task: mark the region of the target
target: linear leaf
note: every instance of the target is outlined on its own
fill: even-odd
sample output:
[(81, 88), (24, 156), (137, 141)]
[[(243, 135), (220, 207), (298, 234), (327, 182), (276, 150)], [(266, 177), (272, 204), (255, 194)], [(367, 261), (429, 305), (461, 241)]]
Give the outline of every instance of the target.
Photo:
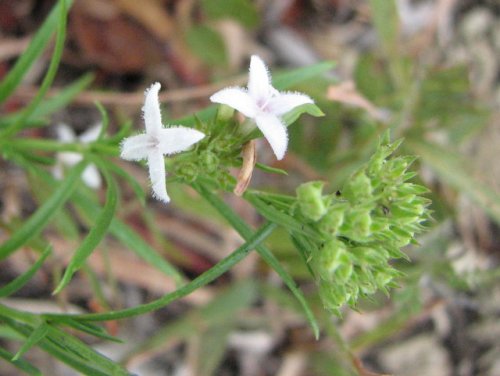
[(266, 223), (257, 231), (240, 247), (228, 256), (184, 286), (152, 302), (122, 310), (105, 313), (81, 314), (45, 314), (44, 317), (55, 320), (62, 318), (71, 318), (76, 320), (97, 321), (103, 321), (120, 319), (139, 315), (147, 313), (163, 307), (176, 300), (188, 295), (197, 289), (208, 284), (223, 274), (245, 257), (263, 241), (269, 236), (276, 227), (274, 223)]
[(6, 285), (0, 288), (0, 297), (5, 297), (11, 295), (23, 287), (35, 274), (39, 270), (43, 264), (46, 258), (52, 253), (52, 249), (50, 245), (45, 248), (45, 250), (37, 261), (24, 273), (17, 277), (12, 281)]
[[(46, 117), (66, 106), (83, 90), (93, 81), (93, 74), (86, 74), (69, 85), (68, 85), (55, 96), (46, 99), (36, 107), (32, 114), (28, 123), (30, 127), (39, 123)], [(22, 112), (5, 116), (0, 119), (0, 128), (4, 127), (9, 124), (17, 122), (22, 115)]]
[(69, 8), (72, 1), (67, 0), (64, 5), (61, 0), (52, 10), (47, 18), (34, 36), (29, 46), (17, 61), (13, 68), (9, 72), (5, 78), (0, 83), (0, 103), (4, 102), (6, 98), (8, 98), (20, 83), (27, 72), (46, 47), (52, 34), (58, 25), (61, 9), (65, 4), (67, 8)]
[(81, 322), (70, 318), (66, 318), (58, 321), (58, 323), (64, 324), (73, 328), (80, 331), (99, 338), (112, 341), (118, 343), (123, 343), (122, 340), (109, 334), (102, 328), (96, 325), (86, 322)]
[(28, 375), (37, 376), (43, 376), (40, 370), (38, 369), (30, 363), (26, 361), (21, 359), (14, 361), (12, 360), (13, 354), (0, 347), (0, 357)]
[(57, 36), (54, 51), (46, 74), (40, 86), (39, 91), (27, 107), (23, 111), (20, 117), (16, 122), (9, 125), (6, 129), (2, 131), (2, 135), (12, 135), (26, 126), (26, 120), (28, 120), (39, 104), (50, 87), (55, 77), (62, 55), (66, 33), (67, 9), (66, 0), (60, 0), (58, 4), (59, 8), (59, 15), (57, 26)]
[(320, 63), (308, 66), (295, 69), (289, 71), (276, 74), (273, 80), (273, 84), (278, 90), (282, 90), (287, 89), (296, 85), (302, 82), (309, 80), (314, 77), (321, 75), (331, 70), (335, 67), (335, 63), (330, 61), (320, 62)]
[(101, 169), (107, 183), (106, 201), (104, 207), (96, 218), (95, 224), (91, 229), (74, 254), (67, 267), (61, 281), (52, 294), (58, 294), (70, 281), (74, 273), (80, 269), (92, 252), (102, 240), (108, 231), (112, 221), (116, 208), (118, 197), (118, 189), (115, 181), (107, 169)]
[(48, 331), (48, 326), (46, 322), (42, 322), (38, 327), (36, 327), (12, 359), (14, 361), (18, 360), (22, 355), (35, 345), (47, 335)]
[(60, 184), (49, 199), (39, 207), (37, 211), (27, 220), (23, 224), (10, 238), (0, 245), (0, 260), (4, 259), (17, 249), (28, 242), (29, 240), (38, 235), (49, 222), (57, 211), (69, 198), (79, 182), (79, 178), (87, 163), (86, 161), (82, 161), (75, 166), (64, 180)]
[[(281, 265), (269, 249), (263, 245), (259, 245), (256, 249), (259, 254), (278, 274), (302, 306), (307, 319), (309, 322), (317, 339), (319, 336), (319, 328), (315, 318), (301, 290), (298, 288), (293, 279), (289, 274)], [(211, 192), (200, 185), (194, 185), (194, 188), (224, 217), (245, 240), (252, 236), (253, 231), (228, 205)]]

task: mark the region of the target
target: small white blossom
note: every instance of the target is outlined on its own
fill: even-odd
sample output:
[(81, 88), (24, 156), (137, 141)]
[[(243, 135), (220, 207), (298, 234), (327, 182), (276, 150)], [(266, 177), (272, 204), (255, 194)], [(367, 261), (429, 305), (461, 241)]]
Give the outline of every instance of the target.
[(287, 130), (280, 117), (294, 108), (307, 103), (314, 103), (310, 97), (304, 94), (292, 92), (278, 92), (271, 84), (271, 77), (265, 64), (257, 55), (251, 56), (249, 75), (248, 88), (234, 87), (227, 88), (213, 94), (209, 99), (213, 102), (227, 105), (237, 110), (249, 118), (252, 118), (265, 137), (268, 141), (276, 156), (279, 160), (284, 157), (288, 143), (288, 139)]
[[(56, 128), (56, 132), (59, 140), (63, 143), (72, 143), (78, 141), (86, 144), (95, 141), (98, 137), (103, 124), (100, 123), (96, 124), (77, 137), (72, 128), (62, 122)], [(58, 179), (63, 179), (63, 166), (73, 167), (83, 159), (82, 155), (74, 152), (62, 152), (57, 154), (56, 159), (56, 164), (52, 171), (54, 177)], [(93, 189), (97, 189), (101, 187), (101, 177), (95, 165), (89, 164), (82, 173), (82, 180), (87, 186)]]
[(166, 203), (170, 201), (166, 188), (166, 176), (164, 159), (163, 155), (167, 155), (177, 153), (186, 150), (193, 145), (205, 137), (203, 133), (194, 129), (179, 126), (175, 127), (166, 128), (162, 125), (159, 100), (158, 95), (161, 85), (155, 82), (150, 88), (145, 91), (145, 103), (143, 107), (143, 115), (145, 123), (145, 133), (127, 138), (121, 143), (121, 158), (132, 161), (147, 160), (152, 188), (154, 197)]

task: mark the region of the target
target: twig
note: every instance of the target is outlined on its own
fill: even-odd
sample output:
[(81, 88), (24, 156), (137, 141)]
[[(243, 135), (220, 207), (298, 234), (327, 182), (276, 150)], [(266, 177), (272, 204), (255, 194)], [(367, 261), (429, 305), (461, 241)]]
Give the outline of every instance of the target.
[[(92, 104), (97, 101), (106, 106), (113, 105), (136, 107), (142, 105), (144, 98), (144, 92), (125, 93), (121, 92), (107, 92), (92, 90), (82, 92), (76, 96), (73, 102), (79, 104)], [(245, 82), (247, 76), (241, 76), (227, 81), (190, 88), (170, 90), (159, 95), (160, 102), (178, 102), (207, 97), (218, 90), (227, 86), (232, 86), (241, 84)], [(16, 93), (16, 98), (27, 101), (34, 97), (38, 91), (38, 87), (32, 86), (25, 86), (19, 88)], [(47, 94), (48, 97), (58, 96), (62, 89), (50, 89)]]

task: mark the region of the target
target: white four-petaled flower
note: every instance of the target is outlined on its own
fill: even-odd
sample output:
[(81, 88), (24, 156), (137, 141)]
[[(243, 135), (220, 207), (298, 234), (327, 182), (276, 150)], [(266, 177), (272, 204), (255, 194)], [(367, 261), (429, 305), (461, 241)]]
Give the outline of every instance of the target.
[(145, 123), (145, 133), (127, 138), (121, 143), (121, 157), (126, 160), (137, 161), (146, 159), (148, 164), (150, 178), (152, 186), (153, 196), (161, 201), (168, 202), (170, 201), (166, 188), (165, 164), (163, 155), (167, 155), (177, 153), (185, 150), (205, 137), (203, 133), (194, 129), (179, 126), (167, 128), (163, 127), (161, 120), (160, 106), (158, 96), (161, 85), (155, 82), (150, 88), (145, 91), (145, 103), (143, 109), (143, 115)]
[(304, 94), (291, 92), (278, 92), (271, 84), (271, 77), (265, 64), (257, 55), (251, 56), (249, 75), (248, 88), (232, 87), (224, 89), (212, 95), (209, 99), (213, 102), (227, 105), (237, 110), (249, 118), (252, 118), (265, 137), (268, 141), (276, 156), (279, 160), (283, 158), (287, 148), (288, 142), (287, 130), (280, 117), (294, 108), (307, 103), (314, 103), (310, 97)]
[[(70, 143), (79, 141), (85, 144), (90, 143), (98, 139), (102, 126), (101, 122), (95, 125), (84, 132), (80, 135), (76, 136), (72, 128), (61, 122), (56, 128), (58, 139), (63, 143)], [(56, 163), (52, 171), (53, 174), (56, 179), (63, 179), (63, 165), (70, 167), (75, 165), (80, 162), (83, 158), (81, 154), (73, 152), (62, 152), (57, 154)], [(89, 164), (82, 173), (82, 180), (87, 186), (93, 189), (99, 189), (102, 183), (100, 175), (95, 165)]]

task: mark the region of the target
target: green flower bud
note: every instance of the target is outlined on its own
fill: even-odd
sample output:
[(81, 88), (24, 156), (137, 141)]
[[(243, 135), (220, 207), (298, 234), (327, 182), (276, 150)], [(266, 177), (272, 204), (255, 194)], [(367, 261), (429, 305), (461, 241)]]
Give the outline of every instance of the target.
[(333, 205), (329, 207), (326, 214), (320, 219), (319, 226), (320, 230), (332, 235), (336, 234), (344, 219), (344, 214), (347, 209), (349, 205), (345, 203), (339, 203)]
[(344, 287), (340, 285), (321, 283), (319, 286), (319, 294), (322, 301), (326, 309), (333, 312), (338, 313), (338, 309), (346, 302), (347, 293)]
[(356, 241), (366, 241), (371, 233), (371, 229), (372, 220), (370, 214), (370, 210), (362, 209), (353, 209), (346, 212), (342, 226), (340, 228), (340, 233), (345, 236)]
[(313, 256), (314, 265), (318, 274), (320, 278), (326, 281), (333, 281), (333, 274), (339, 266), (346, 262), (345, 256), (347, 256), (347, 262), (350, 263), (350, 262), (346, 253), (346, 248), (344, 243), (338, 240), (333, 240), (333, 239), (325, 243), (323, 247), (317, 251), (317, 254)]
[(359, 202), (371, 198), (372, 192), (372, 188), (371, 181), (362, 170), (354, 174), (349, 180), (344, 187), (343, 191), (343, 196), (351, 202)]
[(314, 221), (318, 221), (327, 211), (322, 195), (324, 183), (319, 181), (314, 181), (300, 185), (296, 190), (299, 206), (302, 213), (305, 217)]
[(344, 255), (343, 255), (339, 261), (339, 265), (335, 271), (333, 281), (335, 283), (339, 283), (339, 282), (344, 284), (348, 282), (348, 281), (352, 275), (353, 271), (353, 266), (351, 261), (348, 255), (346, 254)]
[(197, 177), (199, 173), (199, 171), (197, 167), (194, 163), (183, 163), (178, 166), (177, 173), (178, 176), (182, 176), (185, 180), (190, 182), (194, 181)]
[(219, 105), (217, 115), (217, 120), (224, 121), (226, 121), (232, 118), (234, 113), (234, 109), (233, 108), (226, 105)]
[(213, 153), (209, 151), (203, 153), (200, 157), (201, 157), (201, 163), (205, 170), (205, 172), (210, 173), (216, 171), (219, 167), (220, 169), (220, 161), (218, 157)]

